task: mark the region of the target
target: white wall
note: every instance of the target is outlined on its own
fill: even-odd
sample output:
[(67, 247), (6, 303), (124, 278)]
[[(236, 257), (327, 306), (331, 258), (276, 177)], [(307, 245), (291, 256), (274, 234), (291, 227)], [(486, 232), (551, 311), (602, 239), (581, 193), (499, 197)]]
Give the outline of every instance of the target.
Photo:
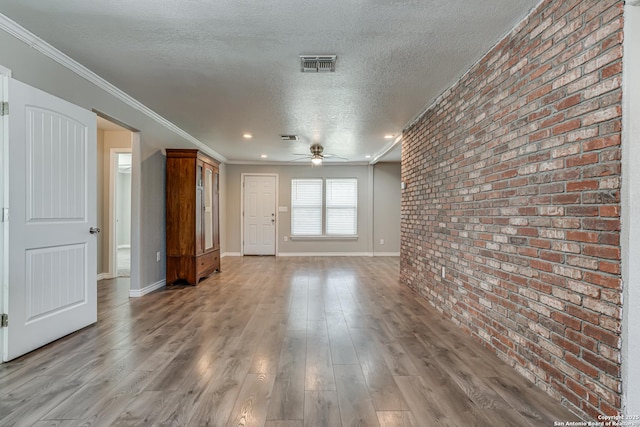
[(640, 0), (629, 0), (625, 7), (623, 88), (623, 124), (622, 157), (623, 176), (622, 191), (622, 259), (623, 297), (624, 297), (622, 335), (623, 343), (622, 356), (623, 412), (627, 415), (640, 416), (640, 341), (640, 167), (640, 93)]

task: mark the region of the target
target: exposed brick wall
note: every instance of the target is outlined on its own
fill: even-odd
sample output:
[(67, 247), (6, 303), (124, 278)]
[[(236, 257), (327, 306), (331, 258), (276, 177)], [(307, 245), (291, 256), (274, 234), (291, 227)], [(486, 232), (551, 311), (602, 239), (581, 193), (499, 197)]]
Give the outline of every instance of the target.
[[(584, 415), (595, 419), (598, 414), (616, 414), (621, 408), (620, 379), (621, 278), (620, 274), (621, 90), (623, 22), (623, 2), (618, 0), (549, 0), (542, 3), (404, 132), (402, 174), (408, 186), (402, 196), (401, 280), (421, 293), (448, 317), (546, 391)], [(446, 278), (441, 278), (442, 266), (446, 267)]]

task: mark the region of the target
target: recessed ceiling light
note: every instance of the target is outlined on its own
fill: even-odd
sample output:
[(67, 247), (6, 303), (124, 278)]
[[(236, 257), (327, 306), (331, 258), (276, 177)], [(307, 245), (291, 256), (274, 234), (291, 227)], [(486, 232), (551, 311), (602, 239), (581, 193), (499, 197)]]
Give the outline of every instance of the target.
[(367, 159), (372, 157), (370, 156), (372, 155), (365, 155), (365, 159), (366, 157)]
[(394, 138), (394, 135), (392, 134), (387, 134), (383, 137), (386, 139), (390, 139)]
[(259, 157), (263, 158), (267, 158), (267, 155), (265, 154), (263, 154)]
[(248, 133), (244, 133), (243, 136), (243, 138), (247, 139), (251, 139), (252, 138), (252, 134)]

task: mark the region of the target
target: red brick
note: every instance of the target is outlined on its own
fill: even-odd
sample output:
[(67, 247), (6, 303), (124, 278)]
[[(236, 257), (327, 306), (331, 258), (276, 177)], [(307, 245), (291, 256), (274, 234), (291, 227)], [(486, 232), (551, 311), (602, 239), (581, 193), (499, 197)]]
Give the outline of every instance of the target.
[(597, 233), (593, 232), (573, 231), (566, 231), (566, 240), (585, 242), (591, 242), (593, 243), (598, 242), (599, 237)]
[(566, 163), (567, 167), (581, 166), (590, 164), (594, 164), (598, 162), (598, 155), (595, 153), (590, 153), (584, 155), (572, 157), (566, 159)]
[(621, 279), (618, 277), (596, 273), (587, 272), (584, 276), (584, 279), (586, 282), (609, 288), (621, 290)]
[(570, 107), (572, 107), (579, 104), (582, 100), (582, 94), (578, 93), (562, 100), (555, 104), (555, 108), (560, 111)]
[(589, 190), (593, 190), (598, 189), (599, 185), (598, 181), (592, 180), (585, 181), (573, 182), (567, 183), (566, 187), (568, 192), (580, 191)]
[(572, 329), (568, 329), (565, 331), (565, 335), (568, 340), (577, 344), (581, 347), (587, 349), (591, 351), (597, 351), (598, 345), (600, 343), (593, 338), (586, 335), (579, 331), (576, 331)]
[[(619, 260), (621, 255), (619, 247), (604, 246), (598, 245), (585, 245), (583, 248), (583, 252), (584, 254), (600, 258), (609, 259)], [(592, 233), (584, 233), (587, 234), (594, 234)]]
[(566, 362), (579, 370), (584, 374), (592, 377), (597, 379), (598, 374), (598, 370), (591, 365), (584, 362), (580, 359), (577, 358), (573, 355), (569, 353), (565, 357)]
[(600, 216), (603, 217), (619, 217), (620, 215), (620, 207), (618, 206), (601, 206), (600, 209)]
[(581, 123), (580, 119), (575, 119), (570, 121), (564, 122), (564, 123), (553, 128), (553, 134), (556, 135), (568, 132), (577, 129), (581, 127)]
[(583, 142), (583, 150), (586, 151), (600, 150), (607, 147), (615, 146), (620, 145), (621, 138), (619, 134), (603, 138), (595, 139)]
[(619, 348), (620, 344), (620, 337), (616, 334), (593, 325), (585, 324), (583, 327), (583, 333), (587, 336), (597, 341), (602, 342), (611, 347), (615, 348)]
[(615, 63), (603, 68), (601, 74), (602, 72), (602, 79), (606, 79), (612, 76), (617, 75), (622, 73), (622, 61)]
[(621, 273), (619, 264), (614, 262), (600, 261), (599, 264), (599, 270), (608, 273), (616, 275)]
[(588, 230), (611, 231), (620, 231), (620, 220), (616, 219), (597, 219), (589, 218), (584, 220), (583, 221), (583, 228)]

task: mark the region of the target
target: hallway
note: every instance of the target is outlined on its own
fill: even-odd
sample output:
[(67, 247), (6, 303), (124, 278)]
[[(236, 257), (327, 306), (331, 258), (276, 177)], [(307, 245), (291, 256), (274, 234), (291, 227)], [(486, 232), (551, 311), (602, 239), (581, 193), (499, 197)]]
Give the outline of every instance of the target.
[(137, 299), (128, 299), (128, 280), (103, 281), (99, 285), (99, 323), (0, 367), (0, 426), (146, 425), (323, 426), (553, 426), (555, 421), (579, 420), (444, 318), (409, 289), (397, 284), (398, 258), (233, 257), (223, 259), (221, 273), (210, 276), (195, 287), (174, 286)]

